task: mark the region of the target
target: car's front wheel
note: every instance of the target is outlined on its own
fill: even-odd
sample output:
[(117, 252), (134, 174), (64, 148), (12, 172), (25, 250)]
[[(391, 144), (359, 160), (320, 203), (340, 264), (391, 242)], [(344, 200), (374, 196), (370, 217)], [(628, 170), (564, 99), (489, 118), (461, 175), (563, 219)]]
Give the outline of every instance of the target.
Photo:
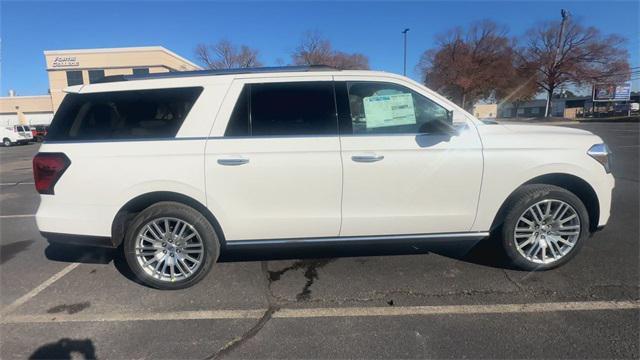
[(198, 211), (181, 203), (171, 202), (160, 202), (149, 207), (138, 214), (128, 228), (124, 243), (125, 257), (130, 268), (136, 277), (145, 284), (155, 288), (164, 289), (179, 289), (191, 286), (199, 281), (208, 273), (219, 254), (219, 242), (214, 229), (210, 222)]
[(546, 270), (562, 265), (575, 256), (588, 236), (589, 230), (589, 218), (586, 208), (580, 199), (572, 193), (558, 186), (533, 184), (524, 186), (513, 196), (508, 208), (501, 231), (502, 244), (506, 253), (513, 265), (524, 270)]

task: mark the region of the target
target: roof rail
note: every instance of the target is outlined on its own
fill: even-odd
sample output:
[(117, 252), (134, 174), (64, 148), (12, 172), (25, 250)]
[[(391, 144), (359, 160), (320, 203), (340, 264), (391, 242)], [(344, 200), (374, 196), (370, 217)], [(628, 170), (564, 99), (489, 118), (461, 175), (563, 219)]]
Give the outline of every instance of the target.
[(292, 66), (270, 67), (239, 68), (187, 71), (168, 72), (130, 75), (117, 75), (105, 76), (94, 83), (105, 83), (123, 81), (151, 79), (162, 78), (174, 78), (200, 76), (212, 76), (219, 75), (242, 74), (284, 72), (302, 72), (325, 71), (339, 71), (337, 69), (327, 65), (308, 65), (304, 66)]

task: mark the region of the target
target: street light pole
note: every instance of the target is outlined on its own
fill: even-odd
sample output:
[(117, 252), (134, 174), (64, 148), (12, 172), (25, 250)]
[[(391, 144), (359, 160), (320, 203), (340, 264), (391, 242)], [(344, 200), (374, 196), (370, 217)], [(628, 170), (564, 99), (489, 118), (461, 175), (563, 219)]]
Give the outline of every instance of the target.
[[(557, 40), (556, 53), (554, 57), (553, 67), (555, 68), (559, 57), (562, 45), (564, 31), (565, 31), (566, 22), (570, 14), (567, 10), (561, 8), (561, 19), (562, 17), (558, 38)], [(550, 116), (550, 113), (553, 93), (547, 95), (547, 101), (545, 109), (545, 118)]]
[(408, 28), (407, 28), (402, 31), (402, 32), (404, 36), (404, 52), (403, 71), (403, 75), (406, 76), (406, 63), (407, 45), (407, 34), (410, 29)]

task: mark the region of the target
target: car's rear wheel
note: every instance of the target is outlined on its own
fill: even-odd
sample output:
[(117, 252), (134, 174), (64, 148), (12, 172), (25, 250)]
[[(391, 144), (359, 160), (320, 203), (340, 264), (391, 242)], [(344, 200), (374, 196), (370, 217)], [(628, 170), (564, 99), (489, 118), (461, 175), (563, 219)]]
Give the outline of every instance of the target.
[(501, 230), (502, 244), (508, 257), (516, 267), (526, 270), (546, 270), (562, 265), (575, 256), (588, 236), (589, 230), (589, 219), (587, 211), (581, 200), (574, 194), (562, 188), (551, 185), (525, 185), (512, 198)]
[(159, 289), (179, 289), (188, 287), (198, 282), (208, 273), (219, 254), (219, 242), (213, 227), (207, 219), (198, 211), (181, 203), (171, 202), (160, 202), (149, 207), (138, 214), (128, 228), (124, 243), (125, 258), (134, 275), (143, 283)]
[(8, 138), (4, 138), (3, 141), (3, 146), (8, 147), (12, 145), (12, 143), (10, 139)]

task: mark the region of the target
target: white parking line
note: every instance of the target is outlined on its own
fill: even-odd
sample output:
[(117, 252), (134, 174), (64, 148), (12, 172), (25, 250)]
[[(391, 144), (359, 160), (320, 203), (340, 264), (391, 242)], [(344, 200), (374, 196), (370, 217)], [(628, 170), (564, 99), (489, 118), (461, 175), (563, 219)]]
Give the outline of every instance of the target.
[(351, 317), (384, 316), (428, 315), (483, 314), (530, 313), (573, 311), (586, 311), (636, 309), (640, 309), (640, 302), (634, 301), (604, 301), (602, 302), (562, 302), (540, 303), (508, 304), (464, 305), (430, 306), (386, 307), (373, 307), (298, 309), (283, 309), (273, 315), (273, 317), (288, 318), (323, 317)]
[(18, 215), (0, 215), (0, 218), (20, 218), (33, 217), (36, 215), (34, 214), (20, 214)]
[(60, 271), (52, 276), (48, 279), (30, 291), (26, 294), (17, 299), (12, 303), (1, 310), (0, 311), (0, 317), (3, 317), (16, 309), (20, 306), (34, 297), (44, 290), (52, 284), (77, 267), (81, 263), (71, 263)]
[(100, 314), (75, 314), (78, 316), (70, 316), (65, 314), (25, 315), (15, 315), (6, 317), (0, 321), (0, 324), (31, 323), (88, 322), (115, 322), (138, 321), (156, 321), (179, 320), (226, 319), (260, 319), (264, 314), (266, 310), (252, 309), (250, 310), (227, 310), (193, 311), (166, 312), (156, 313), (122, 313)]
[[(523, 313), (565, 312), (570, 311), (594, 311), (640, 309), (640, 301), (594, 301), (592, 302), (560, 302), (542, 303), (508, 304), (468, 305), (435, 306), (377, 307), (316, 308), (292, 309), (281, 309), (273, 314), (272, 318), (310, 318), (333, 317), (385, 317), (408, 316), (447, 315), (498, 314)], [(138, 312), (132, 313), (86, 314), (72, 314), (15, 315), (1, 319), (0, 324), (37, 323), (97, 322), (157, 321), (178, 320), (252, 319), (260, 319), (267, 309), (250, 309), (244, 310), (180, 311), (176, 312), (142, 313)]]
[(15, 182), (11, 183), (0, 183), (0, 186), (9, 186), (26, 185), (33, 185), (36, 183), (32, 182)]

